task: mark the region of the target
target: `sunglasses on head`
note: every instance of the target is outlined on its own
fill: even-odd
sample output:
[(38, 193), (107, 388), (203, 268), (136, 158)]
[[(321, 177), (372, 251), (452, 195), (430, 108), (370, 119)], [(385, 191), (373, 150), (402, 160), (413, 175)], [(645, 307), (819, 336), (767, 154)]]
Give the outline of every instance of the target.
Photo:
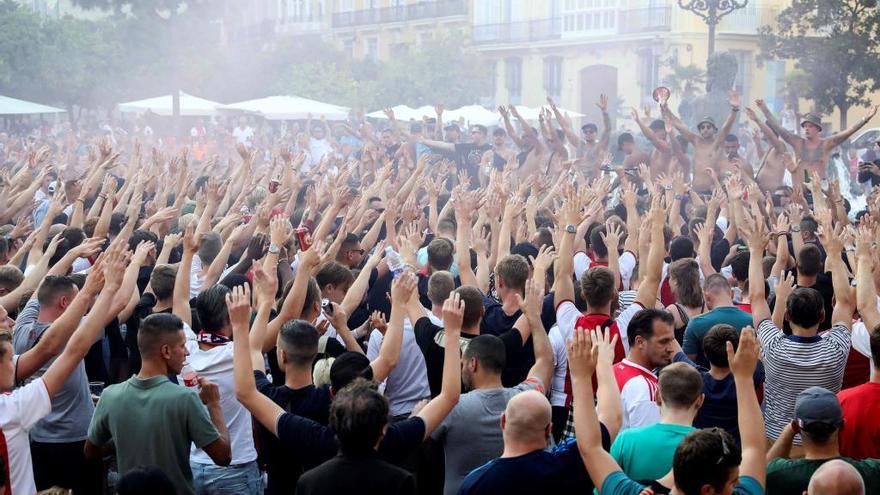
[(720, 465), (730, 454), (730, 450), (725, 439), (724, 431), (718, 427), (714, 427), (709, 430), (714, 434), (718, 434), (721, 441), (722, 447), (722, 453), (716, 461), (716, 465)]

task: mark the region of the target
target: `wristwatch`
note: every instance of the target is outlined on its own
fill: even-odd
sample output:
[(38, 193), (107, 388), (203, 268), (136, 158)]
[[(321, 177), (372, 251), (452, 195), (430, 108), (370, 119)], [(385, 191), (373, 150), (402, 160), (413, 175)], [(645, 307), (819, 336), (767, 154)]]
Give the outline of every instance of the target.
[(792, 233), (797, 233), (801, 231), (801, 229), (800, 225), (792, 225), (790, 229)]
[(567, 233), (576, 234), (577, 230), (577, 228), (572, 224), (568, 224), (565, 228), (565, 230)]
[(270, 244), (268, 251), (269, 254), (278, 254), (280, 251), (280, 246), (279, 246), (275, 244)]

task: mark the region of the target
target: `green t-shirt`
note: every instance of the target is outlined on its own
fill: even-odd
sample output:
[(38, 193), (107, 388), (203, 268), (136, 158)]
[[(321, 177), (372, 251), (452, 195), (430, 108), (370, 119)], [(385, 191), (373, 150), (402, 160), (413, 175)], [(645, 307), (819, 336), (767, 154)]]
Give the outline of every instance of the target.
[[(601, 495), (639, 495), (645, 486), (630, 479), (622, 471), (616, 471), (605, 478), (599, 493)], [(741, 476), (738, 480), (738, 485), (734, 488), (733, 495), (762, 495), (765, 493), (760, 484), (756, 479), (748, 476)]]
[(202, 448), (218, 439), (219, 433), (211, 422), (207, 410), (195, 392), (187, 388), (173, 383), (164, 375), (142, 380), (134, 376), (127, 381), (113, 385), (104, 390), (91, 421), (88, 433), (88, 441), (97, 446), (105, 445), (112, 440), (115, 446), (119, 474), (123, 475), (137, 466), (148, 465), (156, 466), (166, 473), (177, 488), (179, 494), (190, 494), (194, 492), (189, 461), (191, 442)]
[(690, 320), (686, 328), (682, 347), (685, 354), (696, 354), (695, 362), (700, 365), (709, 368), (709, 363), (703, 352), (703, 339), (710, 329), (717, 324), (728, 324), (732, 326), (739, 332), (745, 327), (753, 324), (752, 315), (736, 307), (729, 306), (715, 308), (708, 312)]
[[(816, 470), (824, 463), (832, 459), (809, 460), (805, 459), (788, 459), (779, 458), (769, 461), (767, 471), (767, 492), (773, 494), (794, 494), (801, 495), (806, 491), (811, 477)], [(871, 494), (880, 494), (880, 459), (866, 459), (860, 460), (844, 457), (836, 457), (856, 467), (864, 481), (866, 493)]]
[(631, 479), (644, 481), (660, 479), (671, 470), (675, 451), (678, 445), (687, 434), (695, 429), (691, 426), (658, 423), (652, 425), (627, 429), (620, 432), (610, 449), (610, 453), (626, 475)]

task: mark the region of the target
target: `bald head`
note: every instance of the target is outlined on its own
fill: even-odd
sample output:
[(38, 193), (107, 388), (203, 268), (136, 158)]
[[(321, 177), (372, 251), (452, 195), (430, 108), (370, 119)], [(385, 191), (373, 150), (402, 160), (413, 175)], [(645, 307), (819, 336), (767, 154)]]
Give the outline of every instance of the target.
[(551, 422), (551, 406), (546, 397), (537, 391), (527, 391), (515, 395), (508, 403), (502, 419), (502, 427), (504, 435), (505, 443), (513, 442), (521, 444), (534, 443), (541, 447), (546, 446), (548, 429)]
[(813, 474), (809, 483), (806, 495), (865, 495), (865, 487), (864, 482), (859, 472), (850, 464), (839, 459), (835, 459), (822, 464)]

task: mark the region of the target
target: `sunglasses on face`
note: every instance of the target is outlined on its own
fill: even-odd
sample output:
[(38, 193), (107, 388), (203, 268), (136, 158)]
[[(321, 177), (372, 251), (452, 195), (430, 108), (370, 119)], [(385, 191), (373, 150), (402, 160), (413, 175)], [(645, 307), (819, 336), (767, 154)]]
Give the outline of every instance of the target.
[(710, 129), (714, 126), (712, 126), (708, 124), (704, 124), (699, 126), (698, 125), (698, 130)]
[(357, 253), (361, 255), (364, 255), (365, 251), (366, 250), (362, 248), (360, 249), (351, 249), (350, 252)]

